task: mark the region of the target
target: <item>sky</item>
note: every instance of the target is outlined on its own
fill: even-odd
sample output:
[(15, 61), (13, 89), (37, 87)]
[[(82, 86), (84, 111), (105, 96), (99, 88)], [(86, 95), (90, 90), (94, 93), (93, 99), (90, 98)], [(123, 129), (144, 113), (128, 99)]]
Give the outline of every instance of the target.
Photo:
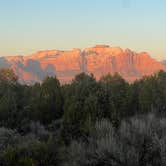
[(149, 52), (151, 56), (159, 60), (166, 59), (166, 0), (0, 0), (0, 56), (17, 55), (27, 55), (40, 50), (47, 50), (51, 49), (66, 50), (74, 48), (80, 48), (82, 49), (100, 44), (104, 44), (112, 46), (118, 46), (124, 48), (129, 48), (135, 51), (140, 52), (144, 51)]

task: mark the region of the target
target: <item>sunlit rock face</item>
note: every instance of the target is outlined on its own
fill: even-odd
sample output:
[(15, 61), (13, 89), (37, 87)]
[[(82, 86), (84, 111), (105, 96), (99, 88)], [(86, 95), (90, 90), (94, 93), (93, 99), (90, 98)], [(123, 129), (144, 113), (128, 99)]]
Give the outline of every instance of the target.
[(120, 73), (123, 77), (129, 81), (133, 81), (140, 78), (144, 75), (150, 75), (160, 70), (166, 70), (166, 67), (161, 64), (149, 56), (148, 53), (143, 52), (141, 53), (137, 53), (130, 50), (129, 49), (123, 50), (121, 48), (117, 47), (111, 48), (113, 47), (100, 47), (96, 46), (96, 47), (85, 49), (86, 59), (86, 71), (90, 73), (92, 73), (97, 77), (95, 78), (100, 78), (101, 76), (106, 74), (110, 72), (112, 74), (116, 72)]
[(98, 45), (94, 47), (87, 48), (82, 51), (79, 49), (74, 49), (69, 51), (49, 50), (44, 51), (40, 51), (34, 54), (27, 56), (18, 56), (0, 57), (0, 67), (11, 67), (15, 72), (18, 76), (21, 83), (26, 83), (30, 84), (36, 82), (40, 82), (47, 76), (57, 76), (61, 83), (67, 83), (71, 81), (76, 75), (82, 72), (93, 73), (97, 80), (103, 75), (105, 75), (108, 73), (115, 74), (113, 73), (117, 72), (122, 75), (126, 80), (131, 82), (137, 79), (139, 79), (144, 75), (150, 75), (160, 70), (166, 71), (166, 66), (165, 66), (152, 58), (145, 52), (139, 53), (134, 52), (128, 49), (124, 50), (118, 47), (112, 47), (105, 45)]
[[(27, 56), (15, 56), (5, 57), (5, 59), (10, 65), (10, 66), (15, 72), (18, 76), (19, 77), (19, 81), (23, 83), (30, 83), (39, 82), (43, 80), (46, 76), (54, 76), (56, 75), (61, 82), (64, 83), (68, 82), (73, 79), (74, 76), (82, 72), (81, 68), (82, 62), (81, 50), (79, 49), (74, 49), (70, 51), (59, 51), (55, 50), (49, 51), (40, 51), (34, 54)], [(1, 64), (0, 62), (0, 66), (1, 68)]]

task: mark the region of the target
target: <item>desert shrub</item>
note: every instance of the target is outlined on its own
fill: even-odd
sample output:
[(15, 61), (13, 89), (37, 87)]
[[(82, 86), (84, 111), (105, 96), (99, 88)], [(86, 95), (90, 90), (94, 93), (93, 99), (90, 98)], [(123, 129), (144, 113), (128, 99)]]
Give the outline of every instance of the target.
[(50, 138), (48, 141), (44, 142), (29, 136), (25, 137), (22, 142), (13, 146), (7, 146), (2, 152), (1, 150), (0, 160), (0, 164), (6, 166), (46, 166), (57, 165), (60, 163), (61, 159), (60, 150), (60, 146), (58, 142), (55, 138)]
[(20, 136), (15, 130), (7, 129), (3, 127), (1, 128), (0, 129), (0, 151), (4, 150), (7, 146), (11, 145), (11, 146), (18, 143), (20, 140)]
[(30, 130), (28, 134), (26, 135), (21, 135), (17, 132), (14, 130), (4, 128), (0, 128), (0, 165), (3, 166), (46, 166), (57, 165), (60, 161), (62, 157), (60, 151), (63, 152), (63, 147), (59, 141), (57, 136), (56, 134), (56, 138), (53, 133), (51, 133), (45, 129), (46, 128), (39, 123), (31, 122), (30, 126)]
[(165, 132), (166, 126), (166, 119), (161, 118), (157, 118), (153, 115), (148, 115), (146, 116), (138, 117), (134, 117), (127, 120), (123, 120), (119, 128), (117, 129), (113, 128), (111, 123), (107, 120), (103, 120), (96, 123), (95, 127), (95, 131), (91, 133), (86, 143), (74, 141), (68, 150), (68, 159), (66, 165), (79, 166), (124, 166), (164, 166), (166, 163), (166, 136)]

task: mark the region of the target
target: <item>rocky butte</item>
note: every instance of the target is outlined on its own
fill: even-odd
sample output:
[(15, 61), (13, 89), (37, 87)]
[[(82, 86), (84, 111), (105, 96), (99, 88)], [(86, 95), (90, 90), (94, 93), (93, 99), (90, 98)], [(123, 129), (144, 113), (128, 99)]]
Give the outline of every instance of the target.
[(0, 57), (0, 67), (8, 67), (12, 68), (19, 77), (19, 81), (22, 83), (27, 83), (29, 84), (42, 81), (46, 76), (57, 76), (61, 83), (67, 83), (71, 81), (74, 77), (76, 75), (82, 72), (93, 73), (97, 80), (103, 75), (106, 75), (108, 72), (112, 74), (116, 72), (123, 76), (126, 80), (131, 82), (135, 80), (140, 78), (145, 75), (150, 75), (160, 70), (166, 71), (166, 66), (162, 64), (156, 60), (150, 57), (148, 53), (144, 52), (138, 53), (134, 52), (129, 49), (124, 50), (118, 47), (112, 47), (105, 45), (98, 45), (94, 47), (87, 48), (82, 51), (79, 49), (74, 49), (69, 51), (49, 50), (44, 51), (40, 51), (31, 55), (25, 56), (14, 56)]

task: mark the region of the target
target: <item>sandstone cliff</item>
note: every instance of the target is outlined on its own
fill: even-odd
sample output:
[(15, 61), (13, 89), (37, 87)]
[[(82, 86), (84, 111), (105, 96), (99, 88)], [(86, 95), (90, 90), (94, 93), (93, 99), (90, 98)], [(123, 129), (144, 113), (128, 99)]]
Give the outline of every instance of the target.
[(44, 51), (40, 51), (34, 54), (26, 56), (16, 56), (0, 57), (0, 67), (11, 67), (19, 77), (19, 81), (23, 83), (33, 83), (37, 81), (41, 81), (47, 76), (52, 76), (56, 75), (62, 83), (70, 82), (74, 77), (76, 75), (82, 72), (91, 73), (98, 79), (103, 75), (110, 73), (112, 74), (116, 72), (120, 73), (125, 79), (131, 82), (136, 79), (140, 79), (144, 75), (150, 75), (160, 70), (166, 71), (166, 66), (155, 60), (156, 59), (151, 58), (149, 54), (145, 52), (139, 53), (134, 52), (129, 49), (124, 50), (118, 47), (112, 47), (104, 45), (98, 45), (91, 48), (87, 48), (82, 51), (79, 49), (74, 49), (70, 51), (48, 50)]

